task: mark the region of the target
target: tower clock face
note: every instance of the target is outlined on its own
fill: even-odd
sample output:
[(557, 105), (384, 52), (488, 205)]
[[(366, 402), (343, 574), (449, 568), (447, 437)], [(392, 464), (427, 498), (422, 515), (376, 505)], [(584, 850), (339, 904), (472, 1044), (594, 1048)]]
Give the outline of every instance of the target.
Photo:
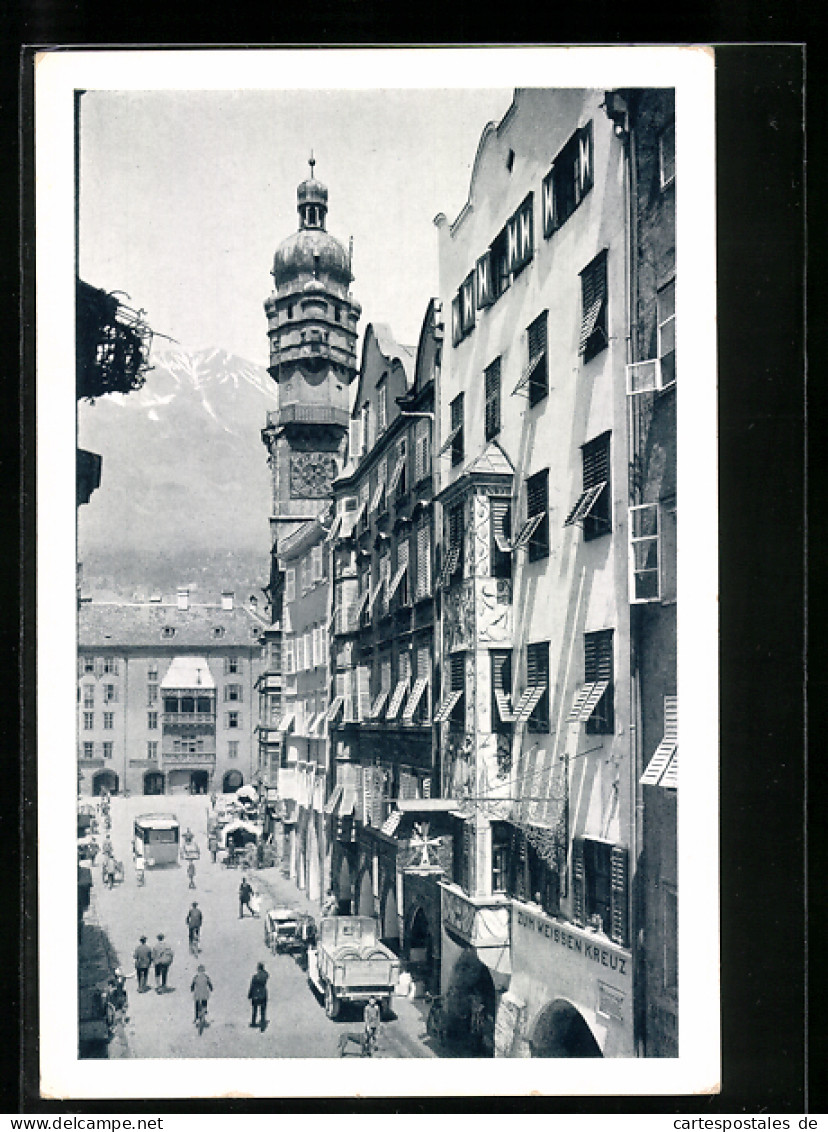
[(291, 455), (290, 464), (290, 493), (293, 498), (322, 498), (330, 495), (332, 482), (337, 473), (336, 457), (329, 453), (311, 452), (298, 452)]

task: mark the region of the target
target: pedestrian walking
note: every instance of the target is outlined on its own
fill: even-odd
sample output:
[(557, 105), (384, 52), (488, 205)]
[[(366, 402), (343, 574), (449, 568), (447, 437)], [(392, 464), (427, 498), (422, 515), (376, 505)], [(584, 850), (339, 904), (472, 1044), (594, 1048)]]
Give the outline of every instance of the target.
[(206, 1013), (207, 1005), (210, 994), (214, 988), (203, 964), (199, 964), (195, 975), (191, 983), (191, 991), (193, 995), (194, 1007), (194, 1022), (198, 1024), (200, 1008)]
[(372, 1053), (377, 1047), (378, 1036), (380, 1021), (380, 1008), (376, 998), (371, 996), (366, 1004), (363, 1012), (364, 1040), (367, 1052)]
[[(268, 996), (267, 991), (267, 983), (269, 975), (262, 962), (258, 962), (256, 971), (252, 977), (248, 993), (252, 1011), (250, 1027), (260, 1026), (263, 1032), (266, 1027), (266, 1012)], [(259, 1018), (257, 1023), (257, 1014)]]
[(143, 886), (145, 882), (145, 864), (144, 857), (140, 854), (135, 857), (135, 863), (136, 881), (139, 886)]
[(208, 846), (213, 863), (216, 863), (218, 848), (218, 841), (217, 836), (213, 833), (211, 833), (208, 839)]
[(166, 941), (163, 933), (158, 933), (157, 941), (152, 950), (152, 957), (155, 973), (156, 993), (163, 993), (167, 986), (167, 979), (169, 968), (172, 964), (174, 957), (174, 951)]
[(259, 893), (254, 890), (250, 898), (249, 905), (254, 918), (258, 918), (260, 916), (261, 906), (261, 897)]
[(256, 916), (250, 907), (250, 900), (253, 894), (253, 890), (246, 876), (243, 876), (239, 889), (239, 918), (243, 918), (245, 907), (249, 910), (252, 916)]
[(194, 861), (191, 859), (188, 864), (187, 871), (189, 882), (189, 889), (196, 889), (195, 880), (196, 870)]
[(214, 811), (216, 807), (217, 797), (215, 791), (210, 794), (211, 807)]
[(327, 917), (335, 915), (338, 907), (338, 902), (332, 890), (329, 889), (324, 902), (322, 912), (323, 917)]
[(137, 988), (139, 993), (144, 993), (149, 989), (147, 984), (149, 970), (152, 963), (152, 949), (147, 945), (147, 936), (141, 936), (140, 941), (134, 952), (134, 961), (137, 979)]
[(185, 921), (188, 928), (189, 936), (189, 944), (191, 951), (198, 947), (200, 935), (200, 931), (203, 921), (203, 915), (201, 910), (198, 906), (197, 902), (193, 902), (187, 914)]

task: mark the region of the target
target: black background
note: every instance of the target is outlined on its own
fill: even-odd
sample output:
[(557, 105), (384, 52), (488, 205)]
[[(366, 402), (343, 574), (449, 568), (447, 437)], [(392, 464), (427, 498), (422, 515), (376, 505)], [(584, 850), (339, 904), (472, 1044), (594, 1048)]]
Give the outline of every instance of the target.
[[(336, 1112), (509, 1112), (737, 1114), (824, 1112), (826, 1067), (821, 968), (825, 965), (821, 718), (826, 689), (820, 658), (811, 658), (809, 676), (816, 774), (810, 777), (811, 820), (806, 827), (805, 645), (807, 624), (818, 642), (828, 533), (818, 502), (825, 431), (823, 387), (824, 293), (818, 254), (809, 257), (808, 383), (805, 348), (806, 247), (828, 248), (820, 203), (825, 150), (824, 61), (818, 32), (798, 4), (696, 5), (691, 26), (678, 11), (620, 10), (602, 2), (588, 5), (590, 42), (716, 42), (717, 94), (718, 295), (720, 388), (721, 836), (723, 1074), (721, 1095), (693, 1097), (416, 1100), (124, 1101), (49, 1102), (37, 1098), (33, 868), (21, 869), (35, 846), (34, 713), (34, 440), (31, 332), (33, 322), (31, 62), (22, 45), (116, 44), (221, 44), (239, 24), (222, 5), (168, 6), (159, 21), (150, 5), (131, 9), (52, 2), (7, 9), (0, 91), (4, 148), (0, 271), (4, 287), (4, 409), (0, 422), (5, 600), (0, 605), (0, 656), (5, 660), (0, 787), (0, 876), (3, 924), (0, 933), (0, 1048), (3, 1052), (0, 1113)], [(394, 8), (326, 1), (313, 7), (259, 9), (246, 32), (257, 43), (390, 44), (466, 43), (487, 20), (473, 7), (394, 13)], [(553, 29), (559, 42), (583, 42), (551, 9), (523, 11), (511, 6), (507, 31), (531, 45)], [(811, 445), (806, 563), (806, 408)], [(23, 382), (15, 383), (23, 324)], [(808, 225), (803, 171), (808, 138)], [(809, 910), (806, 906), (806, 859), (810, 859)], [(69, 938), (74, 924), (49, 926)], [(806, 606), (806, 564), (813, 581)], [(22, 202), (21, 230), (12, 222)]]

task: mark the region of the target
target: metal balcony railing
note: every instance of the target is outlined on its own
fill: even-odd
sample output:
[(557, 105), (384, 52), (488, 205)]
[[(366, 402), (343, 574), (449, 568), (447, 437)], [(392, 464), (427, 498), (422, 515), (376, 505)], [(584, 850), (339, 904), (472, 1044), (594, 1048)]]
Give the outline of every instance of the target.
[(215, 725), (216, 720), (216, 716), (215, 712), (205, 713), (201, 712), (187, 713), (183, 712), (173, 713), (164, 712), (162, 715), (162, 726), (167, 726), (179, 724), (182, 725), (202, 724)]

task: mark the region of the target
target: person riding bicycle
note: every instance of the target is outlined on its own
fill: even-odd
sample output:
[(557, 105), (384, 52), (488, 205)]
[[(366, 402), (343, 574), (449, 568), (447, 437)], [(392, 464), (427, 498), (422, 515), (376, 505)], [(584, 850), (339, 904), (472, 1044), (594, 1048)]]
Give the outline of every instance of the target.
[(213, 990), (213, 985), (207, 973), (203, 964), (199, 964), (195, 975), (191, 983), (191, 991), (193, 995), (194, 1007), (194, 1022), (198, 1024), (200, 1011), (206, 1013), (207, 1005), (210, 994)]
[(188, 911), (185, 921), (188, 927), (189, 933), (189, 944), (191, 949), (199, 943), (200, 930), (203, 920), (203, 915), (201, 910), (198, 906), (197, 902), (193, 902), (191, 907)]

